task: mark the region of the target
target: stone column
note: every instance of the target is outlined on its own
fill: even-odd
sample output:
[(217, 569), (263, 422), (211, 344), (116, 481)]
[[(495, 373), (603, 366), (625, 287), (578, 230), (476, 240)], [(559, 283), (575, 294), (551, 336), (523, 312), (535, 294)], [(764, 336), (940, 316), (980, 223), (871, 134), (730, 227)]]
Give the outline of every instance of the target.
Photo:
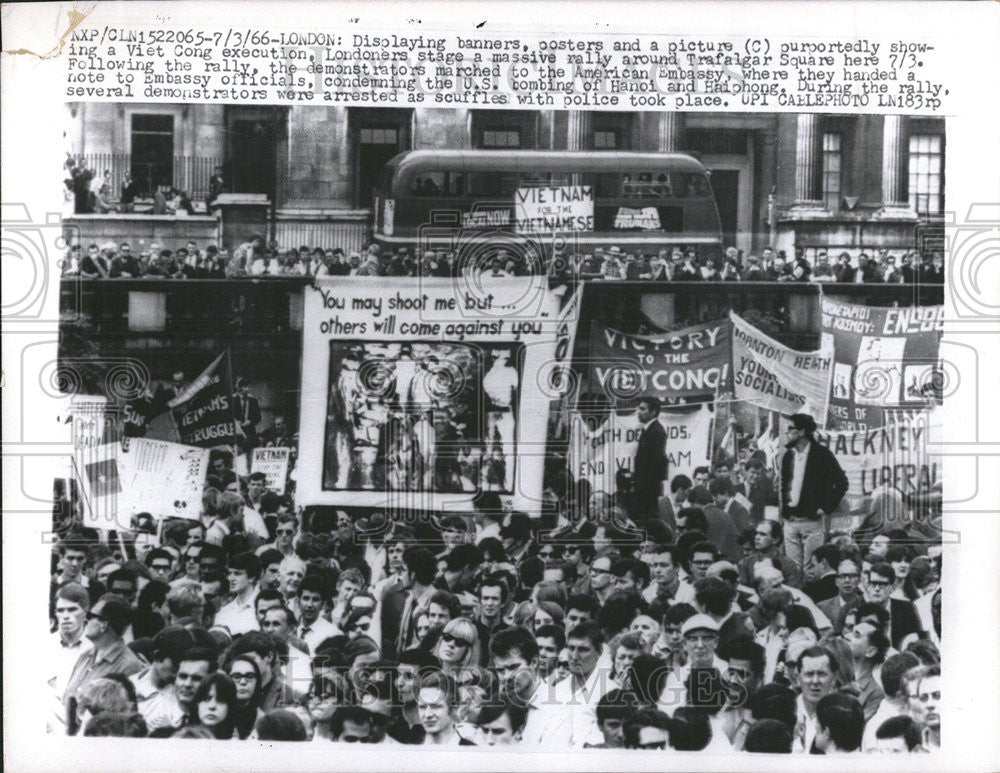
[(800, 113), (797, 117), (795, 185), (795, 203), (819, 205), (819, 159), (821, 136), (821, 130), (819, 118), (816, 114)]
[(882, 207), (879, 215), (883, 217), (911, 218), (916, 215), (910, 207), (906, 194), (905, 177), (907, 170), (904, 117), (897, 115), (885, 115), (883, 119), (882, 178)]
[(680, 151), (684, 127), (684, 114), (676, 112), (659, 112), (658, 150), (662, 152), (675, 152)]
[(592, 142), (592, 130), (591, 113), (584, 111), (573, 110), (568, 112), (567, 137), (567, 150), (590, 150)]

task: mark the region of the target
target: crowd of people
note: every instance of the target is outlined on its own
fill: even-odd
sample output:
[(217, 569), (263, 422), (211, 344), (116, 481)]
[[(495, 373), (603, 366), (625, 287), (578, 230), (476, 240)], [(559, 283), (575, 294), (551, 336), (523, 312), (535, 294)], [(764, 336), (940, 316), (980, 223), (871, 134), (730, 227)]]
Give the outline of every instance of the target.
[(765, 246), (760, 255), (743, 256), (736, 248), (729, 247), (722, 258), (701, 257), (695, 247), (658, 250), (657, 254), (625, 253), (618, 246), (541, 262), (534, 253), (500, 249), (477, 254), (474, 260), (465, 261), (453, 252), (400, 248), (395, 251), (372, 244), (360, 251), (304, 246), (282, 249), (274, 242), (267, 246), (259, 235), (230, 251), (211, 243), (203, 248), (191, 241), (173, 250), (158, 242), (140, 244), (136, 250), (129, 242), (70, 246), (64, 259), (62, 275), (86, 278), (126, 278), (149, 277), (181, 279), (284, 276), (303, 277), (344, 276), (413, 276), (455, 278), (471, 273), (496, 277), (547, 276), (566, 281), (710, 282), (714, 281), (878, 283), (899, 284), (942, 284), (944, 280), (943, 258), (940, 252), (903, 251), (898, 256), (883, 248), (872, 254), (862, 252), (856, 260), (845, 250), (832, 262), (826, 251), (819, 251), (811, 262), (800, 248), (792, 260), (783, 252)]
[(857, 531), (832, 531), (826, 517), (848, 487), (842, 473), (811, 438), (815, 423), (799, 414), (789, 422), (783, 462), (770, 470), (758, 454), (669, 478), (665, 493), (650, 503), (648, 489), (625, 482), (613, 498), (551, 465), (540, 518), (505, 510), (496, 492), (481, 492), (469, 514), (295, 507), (291, 499), (268, 490), (263, 473), (238, 477), (226, 455), (215, 455), (204, 488), (200, 520), (160, 519), (144, 512), (117, 534), (88, 530), (71, 518), (58, 525), (52, 565), (50, 657), (45, 658), (54, 732), (96, 736), (499, 747), (533, 750), (625, 749), (822, 754), (931, 751), (940, 745), (941, 549), (901, 513), (867, 519)]

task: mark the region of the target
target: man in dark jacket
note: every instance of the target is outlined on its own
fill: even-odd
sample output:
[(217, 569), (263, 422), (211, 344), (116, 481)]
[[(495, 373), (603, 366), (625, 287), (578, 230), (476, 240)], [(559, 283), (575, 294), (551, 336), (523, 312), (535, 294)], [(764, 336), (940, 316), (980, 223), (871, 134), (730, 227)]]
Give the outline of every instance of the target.
[(814, 440), (815, 420), (807, 414), (793, 414), (786, 430), (788, 441), (781, 465), (781, 486), (780, 497), (786, 555), (799, 571), (803, 570), (813, 551), (823, 543), (827, 517), (837, 508), (848, 488), (847, 478), (833, 454)]
[(659, 499), (663, 492), (663, 482), (667, 475), (666, 431), (658, 419), (661, 407), (659, 399), (655, 397), (645, 397), (640, 401), (637, 411), (637, 417), (643, 428), (640, 435), (633, 464), (633, 485), (636, 513), (641, 518), (656, 517)]

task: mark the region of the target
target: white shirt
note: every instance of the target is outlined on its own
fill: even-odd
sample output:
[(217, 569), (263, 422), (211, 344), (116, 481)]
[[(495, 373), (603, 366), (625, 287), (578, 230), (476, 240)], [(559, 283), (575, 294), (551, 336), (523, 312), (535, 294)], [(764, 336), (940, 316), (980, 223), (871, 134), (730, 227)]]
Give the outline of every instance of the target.
[(809, 753), (810, 751), (818, 729), (818, 725), (815, 713), (811, 718), (806, 710), (803, 698), (800, 694), (796, 699), (797, 713), (797, 722), (793, 744), (793, 752), (800, 753)]
[(618, 687), (611, 677), (612, 664), (609, 652), (606, 647), (593, 671), (580, 689), (574, 689), (574, 676), (568, 676), (546, 692), (547, 701), (565, 712), (571, 731), (569, 746), (573, 748), (583, 748), (584, 744), (598, 745), (604, 742), (603, 735), (600, 731), (596, 717), (596, 706), (600, 699), (609, 691)]
[(158, 688), (153, 684), (151, 676), (151, 667), (130, 678), (136, 690), (138, 712), (143, 716), (148, 728), (152, 730), (164, 727), (179, 727), (182, 723), (186, 714), (179, 702), (173, 685), (167, 685), (162, 688)]
[(248, 534), (254, 535), (264, 540), (268, 540), (270, 536), (263, 517), (257, 508), (248, 503), (244, 508), (244, 531)]
[(798, 505), (804, 480), (805, 470), (811, 444), (810, 442), (803, 451), (799, 451), (797, 447), (793, 449), (793, 474), (789, 492), (789, 498), (788, 505), (794, 507)]
[(540, 747), (555, 750), (564, 750), (570, 747), (572, 739), (572, 730), (571, 715), (565, 706), (555, 704), (549, 699), (552, 689), (545, 680), (541, 680), (529, 701), (526, 723), (522, 733), (522, 745)]
[(299, 637), (307, 646), (310, 654), (314, 653), (316, 649), (325, 639), (340, 634), (341, 630), (335, 625), (321, 616), (316, 621), (311, 624), (302, 622), (299, 629)]
[[(686, 682), (691, 671), (691, 664), (689, 662), (668, 674), (664, 688), (657, 705), (657, 709), (671, 716), (678, 707), (687, 705), (687, 691)], [(721, 674), (725, 674), (729, 664), (714, 654), (711, 667), (716, 669)]]
[(228, 629), (231, 635), (235, 637), (259, 629), (258, 621), (255, 612), (255, 603), (257, 595), (256, 588), (246, 601), (242, 601), (237, 597), (221, 607), (215, 617), (214, 624), (224, 626)]

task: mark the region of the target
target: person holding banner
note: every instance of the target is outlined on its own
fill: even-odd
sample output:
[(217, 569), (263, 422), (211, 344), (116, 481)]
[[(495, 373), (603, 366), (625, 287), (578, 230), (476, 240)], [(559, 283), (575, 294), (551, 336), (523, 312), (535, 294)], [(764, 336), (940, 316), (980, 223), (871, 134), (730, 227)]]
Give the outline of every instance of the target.
[(639, 402), (636, 415), (643, 428), (639, 437), (633, 464), (633, 486), (637, 519), (644, 520), (657, 517), (659, 500), (663, 493), (663, 482), (667, 476), (666, 431), (658, 419), (661, 407), (660, 399), (654, 397), (645, 397)]
[(799, 413), (791, 416), (786, 432), (788, 440), (781, 464), (781, 514), (784, 526), (785, 553), (797, 571), (801, 573), (813, 551), (823, 543), (828, 524), (826, 519), (840, 503), (848, 488), (847, 477), (832, 452), (815, 441), (814, 434), (817, 426), (815, 420), (807, 414)]

